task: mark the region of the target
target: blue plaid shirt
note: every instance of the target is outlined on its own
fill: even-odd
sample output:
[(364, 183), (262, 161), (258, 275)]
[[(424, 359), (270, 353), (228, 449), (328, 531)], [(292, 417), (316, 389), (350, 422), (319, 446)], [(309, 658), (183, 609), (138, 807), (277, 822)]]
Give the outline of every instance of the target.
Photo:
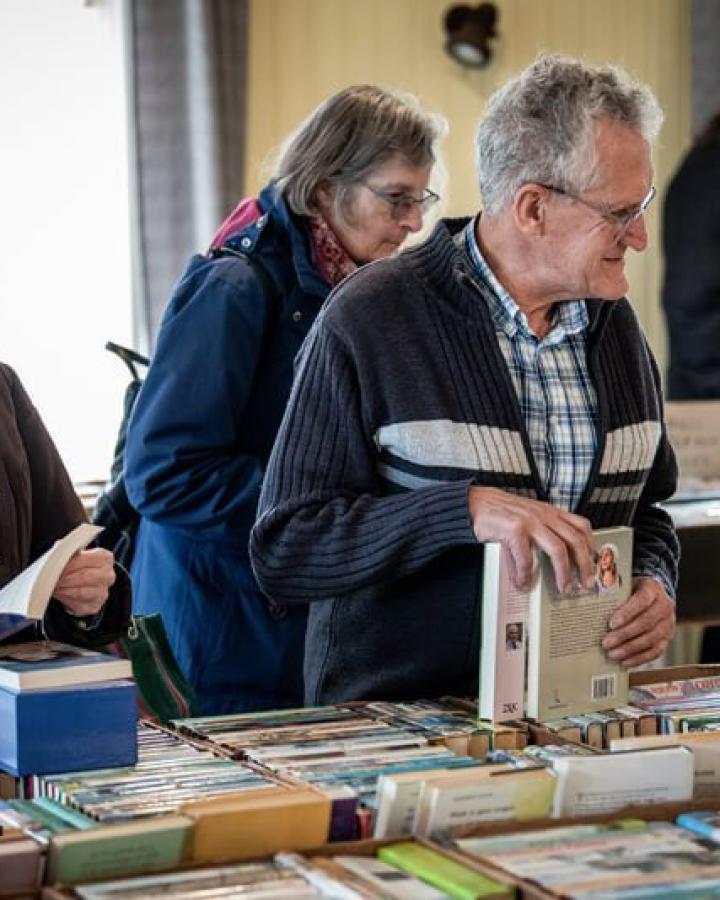
[(553, 505), (571, 511), (575, 510), (582, 496), (597, 449), (597, 399), (586, 361), (586, 331), (589, 320), (585, 304), (581, 299), (555, 304), (553, 325), (542, 341), (529, 329), (526, 316), (496, 278), (482, 255), (476, 240), (473, 219), (465, 229), (467, 253), (493, 293), (489, 304), (500, 348), (508, 367), (520, 405), (540, 478)]

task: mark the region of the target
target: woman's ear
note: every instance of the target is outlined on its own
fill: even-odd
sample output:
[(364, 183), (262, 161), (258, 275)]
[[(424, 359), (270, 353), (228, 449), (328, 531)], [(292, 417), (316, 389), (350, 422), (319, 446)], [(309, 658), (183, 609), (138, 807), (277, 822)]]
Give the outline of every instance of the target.
[(327, 212), (331, 209), (333, 198), (333, 193), (331, 184), (327, 181), (322, 181), (316, 190), (315, 195), (315, 204), (323, 215), (323, 216), (327, 217)]

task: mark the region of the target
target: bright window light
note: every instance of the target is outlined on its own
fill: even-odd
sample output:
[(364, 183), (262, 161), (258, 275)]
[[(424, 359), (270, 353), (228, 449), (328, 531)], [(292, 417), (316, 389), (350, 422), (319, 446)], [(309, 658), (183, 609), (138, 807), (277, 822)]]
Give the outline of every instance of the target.
[(131, 344), (131, 307), (126, 120), (121, 15), (118, 0), (2, 0), (0, 7), (0, 267), (0, 359), (15, 367), (39, 410), (74, 480), (106, 479), (128, 375), (121, 363), (102, 348), (108, 338), (125, 345)]

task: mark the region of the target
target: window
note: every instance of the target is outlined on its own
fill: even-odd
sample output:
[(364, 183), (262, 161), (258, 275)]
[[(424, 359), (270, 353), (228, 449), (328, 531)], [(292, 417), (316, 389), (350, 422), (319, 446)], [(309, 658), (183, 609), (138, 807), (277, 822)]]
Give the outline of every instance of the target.
[(120, 362), (103, 349), (106, 339), (131, 345), (131, 288), (126, 121), (121, 0), (2, 0), (0, 7), (0, 239), (0, 358), (15, 368), (32, 396), (74, 480), (103, 479), (107, 477), (128, 374)]

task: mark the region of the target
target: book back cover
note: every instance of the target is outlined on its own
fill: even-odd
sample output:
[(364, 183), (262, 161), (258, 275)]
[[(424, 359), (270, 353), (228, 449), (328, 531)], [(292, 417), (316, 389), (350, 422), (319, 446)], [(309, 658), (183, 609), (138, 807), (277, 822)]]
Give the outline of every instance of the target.
[(632, 577), (632, 529), (624, 527), (594, 531), (593, 537), (596, 565), (595, 583), (589, 591), (578, 584), (571, 593), (563, 594), (558, 591), (551, 562), (545, 554), (540, 555), (539, 570), (530, 593), (528, 620), (528, 670), (527, 715), (540, 721), (582, 714), (627, 704), (629, 691), (628, 672), (607, 658), (601, 645), (614, 609), (630, 596)]

